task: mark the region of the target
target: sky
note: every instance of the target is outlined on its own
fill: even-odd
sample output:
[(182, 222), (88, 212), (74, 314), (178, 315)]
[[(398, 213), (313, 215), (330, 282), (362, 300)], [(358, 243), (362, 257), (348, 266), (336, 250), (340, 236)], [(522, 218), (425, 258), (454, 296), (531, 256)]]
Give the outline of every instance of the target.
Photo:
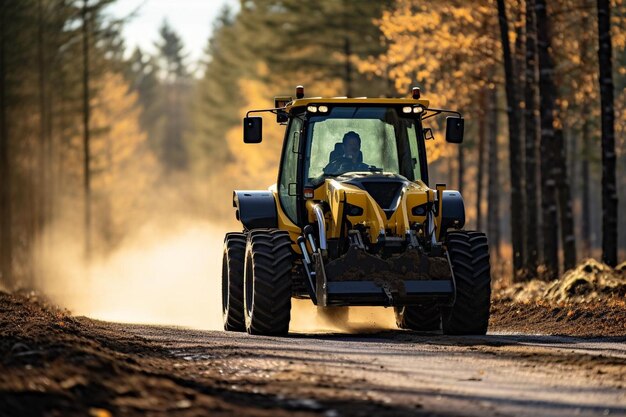
[(115, 17), (124, 17), (129, 15), (137, 9), (136, 15), (131, 21), (127, 23), (123, 32), (128, 50), (132, 51), (135, 46), (139, 46), (147, 52), (155, 52), (154, 42), (158, 39), (158, 30), (165, 18), (182, 39), (189, 56), (188, 63), (194, 65), (202, 56), (211, 32), (212, 24), (222, 7), (227, 4), (238, 10), (238, 0), (119, 0), (108, 7), (108, 12)]

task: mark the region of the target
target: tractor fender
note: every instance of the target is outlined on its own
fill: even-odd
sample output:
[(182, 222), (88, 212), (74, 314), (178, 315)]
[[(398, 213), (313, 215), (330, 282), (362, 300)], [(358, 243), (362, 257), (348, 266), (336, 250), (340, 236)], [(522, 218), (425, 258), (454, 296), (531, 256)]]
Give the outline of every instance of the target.
[(250, 230), (260, 228), (277, 228), (278, 222), (276, 204), (274, 196), (271, 191), (261, 190), (235, 190), (233, 194), (233, 205), (236, 209), (236, 217), (243, 225), (246, 230)]
[(465, 221), (465, 213), (463, 197), (459, 191), (453, 190), (444, 190), (442, 196), (442, 217), (441, 232), (445, 234), (449, 228), (461, 229), (464, 225)]

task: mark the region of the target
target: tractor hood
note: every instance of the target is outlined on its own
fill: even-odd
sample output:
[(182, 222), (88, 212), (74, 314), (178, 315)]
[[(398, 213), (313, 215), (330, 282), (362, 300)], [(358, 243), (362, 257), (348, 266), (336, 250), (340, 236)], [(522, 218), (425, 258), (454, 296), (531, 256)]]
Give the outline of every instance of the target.
[(400, 175), (392, 173), (381, 173), (355, 172), (332, 178), (327, 178), (322, 186), (316, 189), (314, 198), (307, 203), (310, 222), (315, 222), (312, 212), (312, 206), (318, 201), (326, 201), (328, 209), (327, 214), (330, 220), (328, 231), (329, 238), (338, 238), (343, 235), (342, 225), (350, 224), (354, 227), (365, 227), (372, 241), (376, 241), (380, 236), (398, 236), (404, 237), (413, 224), (418, 223), (423, 224), (426, 218), (427, 208), (431, 208), (435, 198), (435, 193), (420, 181), (412, 182)]
[(388, 220), (396, 211), (400, 203), (403, 190), (412, 183), (403, 176), (392, 173), (349, 173), (336, 178), (336, 181), (346, 184), (353, 185), (363, 190), (369, 194), (383, 211)]

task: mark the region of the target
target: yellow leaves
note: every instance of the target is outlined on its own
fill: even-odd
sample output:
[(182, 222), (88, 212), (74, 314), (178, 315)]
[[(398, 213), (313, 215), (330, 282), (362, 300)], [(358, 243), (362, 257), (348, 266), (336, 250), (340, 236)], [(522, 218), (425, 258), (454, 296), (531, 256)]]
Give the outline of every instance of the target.
[(613, 47), (618, 50), (626, 48), (626, 31), (625, 29), (626, 25), (622, 25), (621, 29), (614, 24), (611, 29), (611, 32)]
[(626, 87), (620, 91), (616, 91), (615, 104), (615, 111), (616, 117), (615, 119), (616, 123), (615, 127), (616, 149), (618, 156), (622, 156), (626, 150)]
[(454, 155), (455, 148), (446, 145), (446, 142), (442, 140), (443, 138), (443, 131), (435, 131), (434, 134), (435, 136), (435, 140), (426, 141), (426, 150), (428, 157), (429, 163), (432, 163), (442, 158), (453, 157)]
[[(400, 95), (404, 95), (416, 82), (422, 89), (423, 95), (436, 107), (452, 107), (460, 109), (475, 109), (469, 106), (475, 102), (479, 92), (499, 74), (500, 68), (499, 58), (501, 54), (497, 16), (495, 4), (492, 0), (431, 2), (425, 3), (419, 0), (399, 0), (390, 11), (384, 12), (378, 23), (388, 48), (383, 55), (362, 60), (357, 63), (359, 71), (380, 74), (388, 74)], [(426, 142), (430, 162), (449, 155), (454, 150), (442, 140)], [(432, 120), (425, 124), (433, 128), (437, 137), (442, 139), (443, 135)]]
[(626, 10), (626, 5), (624, 0), (611, 0), (611, 6), (613, 11), (611, 15), (611, 36), (614, 50), (620, 50), (626, 48), (626, 13), (623, 12)]
[[(94, 229), (105, 228), (112, 241), (122, 236), (136, 218), (146, 213), (142, 205), (153, 185), (159, 172), (156, 158), (148, 148), (146, 133), (140, 128), (139, 119), (141, 110), (137, 102), (138, 98), (136, 93), (130, 91), (127, 82), (121, 74), (109, 72), (93, 80), (94, 94), (91, 101), (90, 134), (90, 165), (94, 218)], [(70, 141), (70, 146), (63, 150), (63, 171), (67, 174), (66, 185), (67, 189), (81, 189), (84, 172), (83, 163), (83, 129), (76, 129)], [(75, 206), (80, 200), (81, 195), (75, 193), (62, 196), (70, 206)], [(103, 233), (98, 232), (96, 236), (101, 237)], [(67, 181), (72, 181), (71, 186)]]
[(139, 126), (140, 109), (137, 105), (137, 94), (129, 91), (128, 86), (121, 74), (109, 73), (103, 76), (99, 89), (99, 93), (94, 101), (91, 120), (92, 139), (91, 143), (92, 165), (92, 171), (103, 174), (94, 176), (94, 187), (111, 185), (116, 179), (114, 173), (131, 160), (138, 147), (147, 141), (146, 135)]
[(453, 71), (452, 76), (456, 78), (463, 78), (464, 76), (464, 72), (460, 70), (455, 70), (457, 71)]
[(471, 23), (475, 21), (474, 17), (472, 15), (471, 11), (466, 8), (448, 7), (447, 10), (453, 18), (457, 20), (462, 19), (466, 20), (467, 22)]
[[(418, 82), (432, 101), (431, 93), (444, 94), (449, 97), (456, 95), (456, 88), (445, 90), (441, 88), (457, 87), (457, 83), (467, 83), (467, 77), (480, 78), (494, 64), (493, 60), (485, 59), (483, 53), (497, 50), (499, 46), (497, 35), (497, 22), (490, 3), (484, 0), (470, 4), (461, 2), (430, 2), (426, 8), (419, 0), (402, 0), (391, 10), (385, 12), (379, 22), (380, 27), (389, 48), (384, 55), (360, 61), (357, 66), (362, 72), (388, 73), (394, 81), (396, 88), (402, 93), (408, 90), (411, 84)], [(439, 81), (446, 78), (458, 80), (452, 85), (444, 85)]]

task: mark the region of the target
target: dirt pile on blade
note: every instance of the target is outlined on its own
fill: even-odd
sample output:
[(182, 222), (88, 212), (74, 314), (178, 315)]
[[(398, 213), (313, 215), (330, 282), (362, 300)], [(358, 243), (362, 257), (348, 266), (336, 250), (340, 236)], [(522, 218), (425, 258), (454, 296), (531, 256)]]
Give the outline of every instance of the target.
[(614, 269), (593, 259), (587, 259), (581, 263), (574, 269), (568, 271), (557, 280), (550, 282), (535, 280), (525, 283), (514, 284), (495, 293), (496, 298), (520, 303), (541, 302), (552, 304), (584, 303), (622, 301), (626, 296), (626, 262), (619, 265)]

